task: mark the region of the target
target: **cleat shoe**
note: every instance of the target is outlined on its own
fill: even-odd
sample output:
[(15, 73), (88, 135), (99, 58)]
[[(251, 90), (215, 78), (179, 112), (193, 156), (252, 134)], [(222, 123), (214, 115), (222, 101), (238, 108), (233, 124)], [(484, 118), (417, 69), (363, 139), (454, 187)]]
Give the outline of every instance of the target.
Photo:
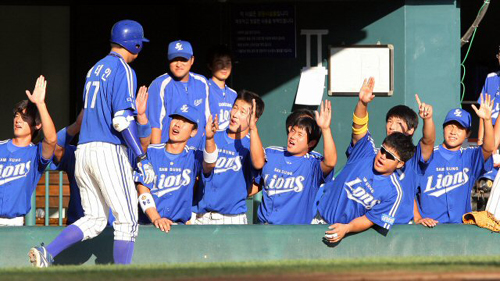
[(31, 248), (28, 254), (29, 260), (31, 262), (32, 266), (41, 268), (45, 267), (49, 267), (53, 263), (53, 259), (51, 255), (46, 249), (43, 245), (43, 242), (42, 245), (38, 247), (35, 247)]

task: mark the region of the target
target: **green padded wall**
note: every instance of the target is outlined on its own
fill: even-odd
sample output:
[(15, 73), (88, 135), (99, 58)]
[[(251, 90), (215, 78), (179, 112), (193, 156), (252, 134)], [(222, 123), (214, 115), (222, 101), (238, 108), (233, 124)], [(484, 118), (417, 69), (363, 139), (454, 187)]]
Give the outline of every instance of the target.
[[(133, 259), (133, 264), (142, 264), (207, 262), (266, 261), (284, 259), (323, 259), (377, 257), (422, 256), (500, 256), (500, 235), (475, 226), (463, 225), (439, 225), (432, 230), (419, 225), (395, 225), (386, 237), (371, 229), (362, 233), (349, 236), (336, 245), (327, 245), (322, 240), (327, 225), (276, 226), (264, 225), (248, 225), (246, 226), (173, 226), (172, 231), (166, 234), (150, 226), (140, 228)], [(26, 254), (31, 247), (41, 242), (50, 243), (61, 231), (63, 227), (0, 227), (0, 249), (5, 254), (0, 255), (0, 267), (29, 266)], [(96, 238), (77, 245), (61, 253), (56, 259), (56, 264), (91, 264), (112, 262), (113, 230), (108, 228)]]

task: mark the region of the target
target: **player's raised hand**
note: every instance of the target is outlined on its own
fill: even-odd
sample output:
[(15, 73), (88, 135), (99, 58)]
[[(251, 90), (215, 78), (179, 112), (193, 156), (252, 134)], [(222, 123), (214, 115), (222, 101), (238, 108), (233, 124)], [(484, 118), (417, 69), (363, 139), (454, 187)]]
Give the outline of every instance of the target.
[(472, 107), (473, 109), (476, 113), (478, 117), (484, 120), (490, 120), (492, 114), (494, 102), (491, 98), (491, 96), (487, 94), (481, 94), (480, 96), (480, 100), (481, 104), (479, 110), (473, 103)]
[(147, 106), (148, 94), (147, 87), (145, 86), (141, 86), (138, 91), (137, 93), (136, 100), (136, 106), (138, 115), (144, 115), (146, 111)]
[(322, 129), (328, 129), (330, 128), (332, 112), (331, 114), (331, 102), (327, 100), (321, 102), (320, 108), (320, 112), (316, 111), (315, 112), (316, 121), (318, 126)]
[(205, 128), (206, 130), (206, 138), (208, 139), (212, 139), (219, 128), (218, 116), (216, 113), (215, 118), (216, 119), (213, 119), (211, 114), (209, 117), (209, 119), (207, 123)]
[(256, 111), (256, 103), (255, 99), (252, 99), (252, 104), (251, 111), (249, 115), (249, 122), (248, 120), (250, 130), (252, 130), (256, 128), (257, 127), (256, 122), (257, 124)]
[(154, 224), (156, 228), (157, 228), (164, 232), (168, 233), (170, 230), (173, 223), (172, 221), (166, 218), (159, 218), (155, 220), (154, 220), (153, 224)]
[(432, 118), (433, 114), (433, 108), (431, 105), (424, 103), (422, 103), (417, 93), (415, 96), (417, 103), (419, 107), (419, 116), (423, 119), (428, 119)]
[(36, 81), (35, 88), (34, 86), (33, 94), (30, 93), (30, 91), (26, 90), (26, 93), (30, 101), (35, 104), (43, 104), (45, 99), (47, 81), (46, 81), (44, 76), (40, 75)]
[(364, 79), (363, 84), (359, 92), (359, 100), (365, 104), (365, 105), (369, 103), (373, 100), (375, 96), (373, 93), (375, 82), (374, 78), (370, 77), (368, 80)]

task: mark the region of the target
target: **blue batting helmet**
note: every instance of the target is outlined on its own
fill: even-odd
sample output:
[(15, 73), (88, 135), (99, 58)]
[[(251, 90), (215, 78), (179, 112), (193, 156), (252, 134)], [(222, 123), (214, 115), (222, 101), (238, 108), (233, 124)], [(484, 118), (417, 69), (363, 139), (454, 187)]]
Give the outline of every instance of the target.
[(143, 42), (149, 42), (149, 40), (144, 37), (144, 32), (142, 26), (138, 22), (131, 20), (123, 20), (114, 24), (111, 31), (111, 37), (110, 42), (117, 44), (128, 50), (130, 53), (136, 54), (141, 51)]

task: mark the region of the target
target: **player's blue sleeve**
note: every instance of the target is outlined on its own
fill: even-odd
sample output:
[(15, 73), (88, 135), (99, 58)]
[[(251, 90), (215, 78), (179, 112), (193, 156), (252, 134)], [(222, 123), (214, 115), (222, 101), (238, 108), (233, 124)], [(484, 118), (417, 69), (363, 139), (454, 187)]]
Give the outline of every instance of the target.
[(48, 159), (46, 159), (44, 158), (42, 153), (43, 147), (42, 145), (43, 141), (40, 141), (38, 145), (37, 158), (36, 165), (37, 163), (37, 170), (40, 172), (46, 171), (45, 170), (52, 160), (53, 157), (52, 156)]
[[(66, 155), (68, 147), (70, 147), (70, 143), (74, 137), (74, 136), (71, 135), (67, 133), (67, 129), (66, 127), (62, 129), (57, 133), (57, 145), (65, 149), (63, 156), (60, 161), (58, 161), (55, 157), (54, 160), (50, 165), (50, 169), (53, 170), (58, 170), (65, 171), (67, 167), (66, 159), (64, 159)], [(61, 163), (64, 161), (66, 163)]]
[(67, 144), (64, 148), (66, 148), (62, 157), (58, 163), (56, 163), (52, 161), (49, 168), (52, 170), (65, 171), (74, 170), (76, 161), (75, 156), (76, 146)]
[(375, 224), (385, 229), (389, 230), (395, 222), (395, 218), (401, 202), (403, 195), (402, 189), (398, 180), (395, 174), (392, 174), (390, 178), (394, 186), (388, 186), (388, 188), (396, 188), (395, 192), (391, 193), (378, 204), (377, 204), (371, 209), (366, 213), (366, 217)]
[(482, 174), (493, 169), (493, 157), (491, 156), (485, 161), (481, 146), (476, 148), (466, 150), (466, 153), (468, 153), (471, 160), (470, 161), (472, 162), (466, 163), (470, 165), (470, 167), (463, 167), (471, 169), (471, 175), (472, 175), (477, 178)]
[[(128, 123), (128, 125), (121, 133), (127, 145), (132, 151), (136, 157), (142, 156), (144, 154), (140, 141), (138, 137), (137, 127), (137, 123), (133, 120)], [(125, 118), (133, 117), (134, 113), (130, 110), (125, 110), (116, 114), (121, 114), (120, 116), (124, 117)], [(117, 116), (119, 115), (115, 115), (115, 119)]]
[(346, 155), (348, 159), (346, 164), (357, 160), (363, 158), (372, 157), (377, 154), (377, 150), (375, 147), (374, 141), (370, 133), (368, 131), (365, 136), (359, 140), (358, 140), (354, 146), (351, 143), (346, 152)]
[(411, 169), (417, 173), (417, 175), (422, 176), (424, 175), (426, 170), (433, 158), (434, 153), (432, 153), (430, 158), (426, 162), (423, 158), (421, 144), (420, 140), (416, 147), (415, 153), (414, 154), (412, 158), (405, 163), (405, 166), (407, 166), (407, 168)]
[(152, 128), (161, 128), (160, 116), (161, 110), (163, 107), (163, 103), (161, 99), (160, 86), (159, 79), (155, 79), (151, 84), (148, 89), (149, 94), (147, 108), (146, 110), (148, 119), (150, 123)]
[(136, 78), (134, 70), (127, 65), (122, 65), (122, 67), (118, 67), (113, 86), (112, 107), (112, 112), (115, 113), (119, 111), (129, 109), (135, 111), (135, 102), (136, 82)]

